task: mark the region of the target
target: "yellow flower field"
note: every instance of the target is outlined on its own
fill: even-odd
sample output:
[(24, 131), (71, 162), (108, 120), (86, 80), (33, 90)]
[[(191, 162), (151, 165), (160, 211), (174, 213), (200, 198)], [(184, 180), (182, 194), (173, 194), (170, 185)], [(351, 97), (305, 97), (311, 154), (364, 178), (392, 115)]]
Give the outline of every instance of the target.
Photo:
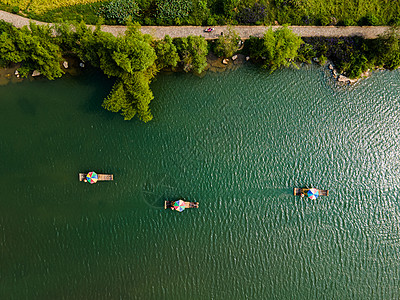
[(0, 0), (0, 2), (12, 6), (16, 6), (23, 10), (29, 7), (29, 10), (38, 14), (42, 13), (46, 11), (61, 7), (80, 4), (85, 4), (97, 2), (101, 2), (101, 0)]

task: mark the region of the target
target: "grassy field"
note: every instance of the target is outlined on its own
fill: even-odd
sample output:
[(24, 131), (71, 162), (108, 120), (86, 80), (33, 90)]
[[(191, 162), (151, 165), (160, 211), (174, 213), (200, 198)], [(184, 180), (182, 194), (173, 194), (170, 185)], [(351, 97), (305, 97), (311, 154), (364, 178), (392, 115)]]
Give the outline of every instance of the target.
[(11, 7), (17, 7), (23, 11), (30, 11), (36, 14), (41, 14), (45, 12), (60, 8), (78, 5), (82, 5), (97, 2), (100, 0), (0, 0), (0, 2), (7, 5)]

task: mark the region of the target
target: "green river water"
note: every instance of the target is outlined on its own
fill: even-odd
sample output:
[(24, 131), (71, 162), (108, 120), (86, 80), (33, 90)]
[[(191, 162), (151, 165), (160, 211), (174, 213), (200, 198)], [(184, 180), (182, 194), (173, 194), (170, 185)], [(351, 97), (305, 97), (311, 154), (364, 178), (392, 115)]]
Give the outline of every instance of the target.
[[(114, 82), (93, 70), (77, 77), (66, 77), (52, 82), (42, 79), (0, 86), (0, 299), (400, 299), (400, 211), (399, 202), (400, 72), (380, 72), (352, 86), (338, 86), (324, 68), (314, 66), (278, 71), (272, 74), (253, 66), (245, 66), (222, 73), (208, 73), (202, 78), (188, 74), (160, 74), (152, 84), (155, 99), (152, 103), (153, 121), (146, 124), (136, 120), (126, 122), (120, 116), (101, 109), (102, 101)], [(173, 200), (180, 197), (200, 202), (199, 209), (189, 209), (181, 213), (163, 209), (163, 199)], [(78, 181), (78, 173), (90, 170), (114, 174), (114, 181), (90, 185)], [(293, 187), (311, 186), (331, 191), (329, 196), (311, 200), (293, 196)]]

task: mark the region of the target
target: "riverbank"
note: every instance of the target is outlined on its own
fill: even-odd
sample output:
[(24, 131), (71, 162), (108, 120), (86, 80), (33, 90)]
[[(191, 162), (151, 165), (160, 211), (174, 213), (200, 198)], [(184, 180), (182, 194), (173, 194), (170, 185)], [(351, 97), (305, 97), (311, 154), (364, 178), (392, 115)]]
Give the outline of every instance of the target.
[[(234, 70), (246, 63), (254, 63), (249, 57), (242, 54), (237, 54), (230, 58), (221, 58), (217, 56), (211, 51), (207, 56), (207, 66), (203, 72), (198, 76), (202, 77), (205, 76), (206, 72), (221, 73), (230, 70)], [(27, 80), (32, 81), (36, 78), (42, 78), (40, 74), (35, 75), (31, 74), (24, 78), (19, 75), (17, 69), (21, 67), (21, 64), (12, 64), (9, 66), (4, 68), (0, 68), (0, 86), (9, 84), (10, 83), (18, 83)], [(333, 79), (342, 84), (351, 84), (370, 76), (373, 70), (369, 70), (361, 75), (359, 79), (351, 79), (345, 76), (336, 70), (332, 62), (327, 62), (322, 64), (316, 59), (312, 62), (318, 64), (327, 69), (332, 76)], [(70, 57), (63, 61), (67, 62), (68, 68), (65, 68), (63, 62), (63, 71), (73, 76), (81, 75), (86, 67), (79, 59)], [(185, 72), (180, 68), (173, 68), (175, 69), (165, 70), (168, 72)]]
[[(88, 30), (85, 24), (79, 24), (76, 30), (69, 28), (60, 28), (57, 37), (50, 31), (41, 30), (31, 24), (31, 31), (18, 29), (14, 23), (2, 23), (5, 41), (14, 46), (20, 59), (13, 60), (16, 56), (4, 55), (0, 58), (5, 62), (24, 62), (16, 76), (33, 76), (40, 73), (51, 80), (60, 77), (67, 71), (63, 61), (65, 55), (76, 55), (81, 61), (99, 68), (107, 75), (117, 79), (111, 93), (103, 102), (103, 108), (120, 113), (128, 121), (138, 114), (145, 123), (152, 119), (149, 105), (154, 97), (149, 86), (152, 79), (159, 71), (169, 69), (176, 71), (182, 70), (201, 75), (206, 70), (221, 72), (227, 68), (233, 68), (246, 61), (251, 60), (272, 71), (289, 66), (293, 63), (310, 63), (317, 60), (323, 62), (331, 60), (340, 74), (338, 81), (347, 82), (354, 78), (360, 78), (364, 72), (376, 66), (383, 66), (389, 69), (397, 68), (400, 63), (390, 51), (397, 49), (392, 42), (399, 42), (395, 31), (389, 38), (367, 39), (361, 36), (339, 37), (298, 37), (291, 28), (281, 27), (275, 31), (269, 30), (259, 37), (253, 37), (247, 32), (248, 39), (241, 37), (239, 32), (233, 34), (230, 28), (225, 29), (229, 32), (215, 42), (210, 38), (208, 42), (201, 36), (190, 35), (186, 38), (166, 38), (162, 40), (153, 39), (132, 28), (129, 35), (115, 35)], [(42, 50), (35, 54), (36, 48), (26, 47), (26, 41), (33, 39), (42, 46)], [(181, 34), (185, 34), (186, 27), (175, 27)], [(211, 50), (223, 58), (210, 55), (206, 57)], [(120, 99), (128, 99), (128, 106)], [(127, 57), (123, 62), (117, 57)], [(156, 36), (157, 28), (151, 33)], [(9, 80), (12, 74), (5, 74)], [(128, 112), (124, 107), (132, 107)], [(127, 28), (118, 26), (118, 30)], [(17, 22), (19, 27), (24, 23)], [(139, 99), (143, 105), (138, 105)], [(199, 26), (196, 30), (203, 30)], [(240, 39), (246, 40), (243, 44)], [(216, 28), (211, 34), (215, 34)]]

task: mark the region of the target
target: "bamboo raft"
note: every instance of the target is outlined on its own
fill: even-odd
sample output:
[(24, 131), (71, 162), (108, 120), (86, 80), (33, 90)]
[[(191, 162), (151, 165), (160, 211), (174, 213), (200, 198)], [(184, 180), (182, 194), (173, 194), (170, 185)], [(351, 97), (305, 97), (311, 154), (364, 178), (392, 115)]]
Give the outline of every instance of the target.
[[(113, 174), (97, 174), (98, 176), (98, 181), (113, 181)], [(87, 173), (79, 173), (79, 181), (84, 181), (86, 178)]]
[[(188, 208), (198, 208), (199, 206), (199, 202), (194, 202), (184, 201), (183, 199), (179, 199), (179, 200), (183, 200), (185, 204), (185, 209)], [(173, 204), (174, 206), (175, 201), (167, 201), (167, 199), (164, 203), (164, 209), (173, 209)]]
[[(296, 196), (307, 195), (309, 188), (294, 188), (294, 195)], [(329, 191), (327, 190), (325, 190), (315, 189), (318, 190), (320, 196), (327, 196), (329, 195)]]

